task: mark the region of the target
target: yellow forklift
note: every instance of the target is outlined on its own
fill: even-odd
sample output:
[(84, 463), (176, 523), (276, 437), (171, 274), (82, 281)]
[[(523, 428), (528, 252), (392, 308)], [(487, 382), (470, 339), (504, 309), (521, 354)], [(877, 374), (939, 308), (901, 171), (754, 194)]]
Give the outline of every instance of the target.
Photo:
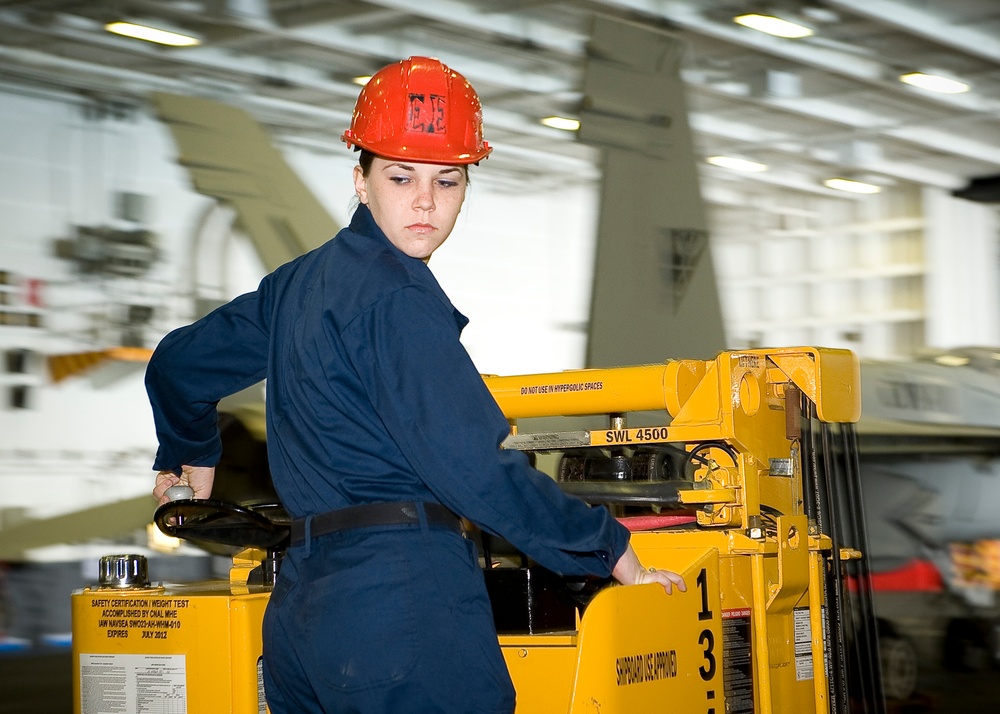
[[(622, 586), (603, 580), (564, 577), (541, 568), (503, 542), (470, 528), (469, 537), (477, 538), (500, 643), (517, 692), (518, 714), (633, 714), (668, 711), (710, 714), (836, 714), (885, 712), (869, 577), (853, 423), (860, 417), (859, 364), (852, 352), (813, 347), (725, 352), (713, 360), (678, 360), (662, 364), (484, 379), (512, 426), (504, 448), (524, 450), (570, 494), (610, 511), (632, 530), (632, 543), (644, 565), (683, 573), (688, 591), (667, 596), (660, 585)], [(201, 714), (266, 712), (261, 671), (261, 620), (288, 538), (289, 520), (278, 502), (212, 500), (176, 500), (157, 509), (154, 520), (166, 534), (236, 550), (229, 580), (184, 584), (151, 584), (141, 556), (118, 555), (102, 558), (100, 584), (72, 594), (75, 714), (127, 711)]]

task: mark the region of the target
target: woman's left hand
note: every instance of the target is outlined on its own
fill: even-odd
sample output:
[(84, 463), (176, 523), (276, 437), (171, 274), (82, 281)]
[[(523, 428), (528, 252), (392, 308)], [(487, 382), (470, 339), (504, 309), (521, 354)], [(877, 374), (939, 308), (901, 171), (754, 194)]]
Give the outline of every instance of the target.
[(626, 585), (637, 584), (658, 583), (662, 585), (667, 594), (671, 594), (675, 585), (680, 592), (686, 591), (686, 585), (682, 576), (677, 573), (666, 570), (658, 570), (654, 568), (647, 569), (640, 562), (633, 548), (630, 544), (626, 551), (617, 562), (612, 572), (612, 576), (621, 583)]

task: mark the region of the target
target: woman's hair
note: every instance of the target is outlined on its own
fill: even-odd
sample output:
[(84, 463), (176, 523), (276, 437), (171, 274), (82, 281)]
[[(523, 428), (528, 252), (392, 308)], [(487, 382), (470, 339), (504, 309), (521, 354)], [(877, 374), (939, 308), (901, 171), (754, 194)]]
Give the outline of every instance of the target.
[(367, 150), (363, 149), (360, 152), (358, 163), (362, 170), (362, 175), (366, 178), (368, 178), (375, 155)]
[[(366, 178), (368, 177), (376, 154), (373, 153), (365, 149), (361, 149), (360, 152), (358, 163), (362, 170), (362, 175)], [(468, 165), (460, 165), (465, 175), (467, 184), (470, 180)]]

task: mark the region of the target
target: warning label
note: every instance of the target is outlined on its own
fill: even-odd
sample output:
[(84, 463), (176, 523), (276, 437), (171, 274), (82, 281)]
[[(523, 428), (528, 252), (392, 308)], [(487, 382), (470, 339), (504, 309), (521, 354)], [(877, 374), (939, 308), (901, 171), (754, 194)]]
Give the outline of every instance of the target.
[(80, 654), (80, 684), (81, 714), (187, 714), (185, 655), (144, 655)]
[(625, 656), (616, 659), (616, 682), (618, 686), (622, 686), (668, 678), (677, 676), (677, 656), (675, 650), (668, 650)]
[(521, 395), (551, 394), (572, 392), (595, 391), (603, 390), (603, 381), (588, 381), (586, 382), (580, 382), (523, 386), (519, 389)]
[(189, 606), (189, 598), (130, 598), (96, 598), (91, 601), (91, 608), (100, 609), (97, 621), (97, 627), (105, 632), (107, 637), (113, 639), (168, 639), (170, 632), (178, 630), (182, 627), (181, 612)]
[(263, 675), (263, 658), (258, 656), (257, 665), (257, 688), (258, 710), (258, 714), (267, 714), (267, 709)]
[[(794, 621), (794, 638), (796, 681), (813, 680), (812, 633), (808, 608), (796, 608), (793, 613)], [(821, 618), (823, 642), (826, 638), (826, 624), (825, 617)], [(829, 667), (829, 662), (824, 662), (825, 666)]]
[(722, 628), (724, 648), (723, 664), (725, 697), (727, 714), (754, 714), (751, 621), (751, 608), (737, 608), (722, 610)]

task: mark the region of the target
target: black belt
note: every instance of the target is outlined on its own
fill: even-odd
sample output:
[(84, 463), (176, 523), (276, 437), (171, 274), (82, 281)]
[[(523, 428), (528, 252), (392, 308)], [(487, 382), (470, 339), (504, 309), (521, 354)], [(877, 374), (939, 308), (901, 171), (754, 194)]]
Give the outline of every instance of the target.
[(385, 502), (353, 506), (294, 520), (291, 524), (291, 546), (306, 542), (307, 537), (316, 537), (340, 531), (359, 528), (398, 525), (420, 525), (420, 509), (422, 509), (428, 526), (444, 527), (461, 533), (461, 525), (458, 517), (443, 505), (432, 503), (395, 502)]

